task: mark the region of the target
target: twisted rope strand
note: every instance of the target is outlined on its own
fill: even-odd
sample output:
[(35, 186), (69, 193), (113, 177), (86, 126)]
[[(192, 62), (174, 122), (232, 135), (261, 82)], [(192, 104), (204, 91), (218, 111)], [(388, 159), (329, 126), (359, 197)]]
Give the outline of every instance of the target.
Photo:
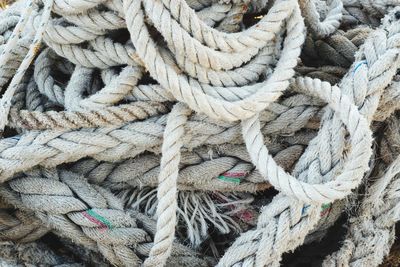
[(177, 197), (177, 191), (178, 165), (180, 161), (180, 150), (182, 146), (181, 138), (184, 134), (184, 124), (186, 123), (188, 115), (190, 115), (190, 110), (183, 104), (178, 103), (174, 107), (169, 115), (164, 133), (164, 139), (162, 147), (162, 156), (160, 164), (159, 184), (157, 191), (158, 204), (157, 209), (157, 231), (154, 238), (154, 245), (151, 250), (149, 256), (144, 263), (144, 266), (149, 266), (164, 265), (171, 252), (171, 248), (174, 237), (176, 221)]

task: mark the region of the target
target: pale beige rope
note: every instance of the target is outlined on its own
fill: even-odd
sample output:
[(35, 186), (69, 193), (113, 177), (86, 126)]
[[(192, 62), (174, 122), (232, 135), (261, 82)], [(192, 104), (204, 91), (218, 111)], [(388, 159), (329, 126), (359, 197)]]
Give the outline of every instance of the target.
[[(251, 262), (259, 261), (263, 264), (276, 264), (280, 259), (280, 255), (285, 251), (292, 249), (302, 243), (306, 234), (317, 222), (319, 218), (319, 207), (313, 205), (309, 206), (292, 198), (279, 195), (264, 211), (265, 216), (260, 216), (259, 225), (260, 231), (253, 231), (240, 237), (228, 251), (222, 259), (222, 264), (233, 264), (244, 261)], [(367, 66), (363, 65), (357, 72), (352, 72), (359, 63), (357, 62), (343, 81), (345, 92), (353, 97), (356, 103), (362, 107), (360, 112), (365, 113), (370, 120), (377, 106), (381, 94), (384, 88), (391, 80), (395, 73), (399, 63), (397, 53), (396, 41), (381, 42), (385, 40), (396, 40), (398, 35), (398, 22), (395, 18), (395, 9), (386, 18), (384, 25), (388, 31), (378, 30), (367, 42), (362, 54), (358, 54), (359, 58), (364, 55), (373, 67), (373, 75), (367, 76)], [(319, 184), (324, 178), (328, 181), (334, 178), (337, 172), (336, 168), (341, 161), (343, 145), (327, 148), (326, 143), (327, 138), (334, 138), (334, 140), (342, 140), (336, 127), (330, 128), (332, 123), (343, 128), (339, 118), (331, 121), (332, 114), (327, 113), (327, 121), (323, 123), (319, 136), (311, 142), (308, 148), (301, 158), (295, 169), (295, 174), (299, 175), (300, 180), (314, 181)], [(368, 89), (372, 94), (365, 99), (366, 95), (360, 93)], [(365, 85), (365, 77), (370, 77), (369, 86)], [(261, 247), (260, 242), (264, 250), (258, 254), (257, 247)], [(384, 63), (389, 58), (393, 60), (393, 64)], [(375, 47), (374, 40), (381, 45)], [(316, 149), (322, 151), (317, 154)], [(328, 153), (332, 149), (332, 155)], [(267, 231), (271, 237), (265, 234)], [(280, 226), (282, 230), (277, 231)], [(325, 141), (320, 142), (319, 138)], [(335, 136), (330, 136), (330, 132)], [(264, 248), (269, 245), (269, 249)], [(375, 71), (379, 68), (380, 72)], [(365, 100), (367, 105), (363, 104)]]
[(11, 109), (9, 126), (10, 125), (27, 129), (41, 130), (48, 129), (69, 129), (90, 128), (122, 125), (126, 123), (149, 118), (153, 116), (167, 113), (169, 109), (166, 105), (156, 102), (134, 102), (131, 104), (124, 104), (103, 108), (95, 108), (89, 111), (63, 111), (59, 112), (55, 111), (48, 111), (46, 112)]
[(339, 88), (330, 86), (330, 84), (308, 78), (298, 78), (296, 84), (298, 90), (318, 97), (327, 102), (332, 109), (336, 111), (351, 136), (351, 149), (348, 155), (342, 171), (335, 179), (324, 184), (311, 184), (305, 183), (286, 173), (271, 157), (264, 143), (260, 130), (259, 122), (257, 116), (243, 122), (243, 136), (248, 150), (253, 162), (260, 172), (273, 186), (289, 196), (294, 196), (307, 203), (314, 202), (324, 203), (343, 198), (349, 194), (351, 190), (358, 186), (363, 176), (364, 172), (368, 167), (368, 161), (371, 154), (370, 144), (372, 143), (371, 133), (368, 129), (368, 123), (359, 113), (356, 107), (350, 101), (347, 97), (341, 94)]
[[(333, 87), (327, 84), (323, 84), (326, 90), (318, 90), (322, 83), (309, 79), (298, 79), (299, 91), (309, 92), (319, 96), (329, 103), (330, 107), (334, 108), (348, 128), (351, 136), (351, 150), (343, 171), (338, 177), (338, 183), (332, 183), (333, 187), (336, 186), (346, 192), (346, 186), (352, 186), (357, 185), (368, 167), (368, 162), (371, 151), (368, 147), (370, 147), (371, 140), (367, 121), (360, 114), (355, 106), (350, 101), (347, 97), (343, 95), (337, 87)], [(305, 186), (297, 180), (289, 180), (290, 182), (295, 181), (296, 183), (292, 188), (287, 181), (278, 180), (280, 176), (273, 176), (277, 174), (282, 176), (283, 171), (279, 170), (273, 160), (269, 160), (268, 150), (264, 147), (262, 137), (258, 132), (256, 120), (250, 120), (243, 123), (243, 133), (253, 161), (263, 175), (269, 179), (277, 179), (275, 186), (290, 188), (288, 194), (292, 194), (309, 201), (326, 201), (326, 197), (340, 197), (340, 194), (336, 194), (336, 191), (323, 184), (319, 185), (315, 185), (316, 190), (310, 185)], [(267, 262), (268, 256), (268, 252), (264, 252), (260, 245), (252, 244), (252, 239), (256, 237), (258, 231), (262, 231), (264, 227), (273, 226), (268, 224), (268, 214), (270, 211), (267, 206), (262, 212), (260, 216), (257, 229), (246, 233), (237, 239), (221, 260), (218, 266), (225, 266), (232, 262), (242, 258), (252, 264), (257, 265), (263, 265)], [(259, 241), (262, 244), (268, 243), (270, 247), (275, 240), (268, 240), (268, 234)], [(328, 191), (332, 190), (333, 194), (320, 194), (317, 190), (321, 188)], [(284, 201), (283, 197), (277, 197), (275, 201)], [(342, 177), (349, 181), (339, 182)], [(255, 259), (248, 257), (255, 253)], [(272, 172), (267, 174), (267, 170)], [(297, 216), (301, 216), (300, 212)], [(306, 191), (302, 188), (307, 188)], [(296, 230), (301, 231), (301, 228)]]
[(171, 248), (175, 233), (177, 202), (177, 183), (180, 159), (181, 155), (180, 152), (182, 145), (182, 138), (184, 134), (184, 126), (191, 112), (185, 104), (177, 103), (169, 114), (163, 137), (164, 137), (162, 148), (162, 156), (160, 164), (159, 184), (157, 188), (157, 196), (158, 200), (157, 211), (157, 231), (154, 238), (154, 245), (151, 250), (149, 256), (144, 263), (144, 266), (164, 266), (171, 253)]
[[(10, 83), (10, 84), (0, 100), (0, 131), (3, 131), (7, 123), (8, 114), (11, 107), (11, 100), (19, 84), (37, 52), (38, 52), (41, 40), (44, 33), (47, 22), (49, 19), (51, 11), (53, 4), (53, 0), (49, 0), (45, 2), (41, 19), (40, 26), (36, 33), (33, 41), (26, 56), (17, 70)], [(9, 42), (13, 42), (12, 38)]]
[[(143, 1), (144, 11), (158, 30), (166, 39), (169, 47), (174, 54), (178, 62), (184, 60), (209, 68), (216, 70), (224, 69), (228, 70), (241, 65), (257, 54), (260, 48), (261, 48), (271, 41), (271, 25), (268, 21), (274, 12), (269, 14), (254, 26), (239, 33), (225, 34), (205, 25), (195, 14), (193, 10), (182, 0), (166, 1), (156, 0), (158, 1)], [(284, 19), (290, 12), (293, 4), (288, 1), (283, 2), (278, 1), (275, 5), (274, 9), (278, 9), (282, 14), (276, 14), (276, 18), (280, 20)], [(162, 14), (161, 20), (156, 18), (156, 14)], [(174, 43), (172, 37), (176, 38)], [(181, 58), (184, 55), (186, 59)], [(188, 34), (191, 33), (193, 37)]]
[[(118, 135), (119, 137), (121, 137), (121, 135), (120, 136), (118, 131), (114, 131), (113, 134), (115, 134)], [(135, 155), (135, 153), (137, 153), (136, 151), (135, 153), (132, 153), (132, 155)], [(115, 3), (116, 6), (118, 5), (118, 3)], [(96, 5), (100, 3), (99, 1)], [(118, 8), (120, 9), (120, 7), (116, 7), (118, 9)], [(121, 153), (121, 150), (118, 153)], [(85, 9), (86, 7), (82, 8)], [(185, 27), (185, 25), (183, 25)], [(99, 41), (100, 39), (98, 39)], [(118, 157), (116, 157), (117, 159)], [(99, 141), (100, 141), (100, 138)], [(11, 140), (8, 140), (11, 141)], [(122, 5), (121, 5), (122, 6)], [(187, 25), (186, 25), (187, 26)], [(197, 37), (196, 37), (197, 38)], [(121, 51), (122, 51), (122, 50)], [(119, 59), (118, 60), (119, 60)], [(122, 61), (121, 61), (122, 62)], [(154, 143), (153, 144), (154, 144)], [(126, 149), (126, 148), (125, 148)], [(140, 152), (139, 153), (140, 153)]]
[(330, 35), (339, 28), (342, 17), (342, 11), (343, 5), (341, 0), (332, 0), (328, 1), (329, 3), (329, 9), (328, 13), (325, 18), (321, 23), (320, 19), (320, 15), (317, 10), (315, 5), (314, 0), (300, 0), (299, 3), (302, 10), (302, 13), (305, 18), (311, 32), (318, 37), (326, 37)]
[[(282, 49), (282, 54), (273, 74), (269, 78), (258, 92), (243, 100), (232, 103), (225, 101), (218, 100), (205, 94), (194, 84), (190, 85), (184, 76), (178, 74), (165, 62), (148, 32), (144, 22), (144, 16), (140, 2), (130, 1), (124, 1), (125, 7), (130, 15), (126, 17), (127, 27), (130, 32), (132, 41), (136, 47), (138, 55), (143, 59), (152, 76), (156, 78), (161, 85), (171, 91), (177, 100), (185, 102), (192, 109), (196, 111), (202, 112), (213, 118), (227, 120), (231, 121), (246, 118), (263, 109), (269, 103), (276, 99), (288, 85), (288, 80), (293, 74), (293, 68), (296, 64), (296, 59), (300, 51), (299, 46), (303, 41), (303, 26), (300, 16), (297, 4), (293, 4), (293, 11), (291, 18), (293, 22), (289, 24), (286, 46)], [(290, 9), (291, 5), (285, 9)]]

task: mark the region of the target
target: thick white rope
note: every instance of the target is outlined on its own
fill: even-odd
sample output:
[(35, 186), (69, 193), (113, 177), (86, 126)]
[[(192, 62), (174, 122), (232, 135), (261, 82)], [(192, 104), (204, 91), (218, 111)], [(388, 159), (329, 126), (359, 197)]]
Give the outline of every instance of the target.
[(258, 115), (252, 118), (243, 122), (243, 136), (248, 150), (253, 162), (260, 172), (273, 186), (289, 196), (294, 196), (303, 201), (308, 203), (312, 202), (325, 203), (343, 198), (349, 194), (355, 187), (359, 185), (365, 171), (368, 167), (368, 163), (371, 153), (370, 145), (372, 141), (371, 133), (368, 129), (368, 123), (359, 113), (357, 109), (346, 96), (342, 95), (338, 87), (332, 87), (330, 84), (308, 78), (301, 78), (296, 81), (297, 88), (300, 92), (309, 93), (320, 98), (328, 104), (339, 116), (351, 136), (350, 141), (351, 148), (341, 172), (335, 179), (324, 184), (309, 184), (298, 180), (294, 177), (287, 173), (279, 166), (274, 161), (268, 151), (264, 143), (260, 130)]
[(144, 263), (145, 266), (163, 266), (170, 255), (175, 232), (177, 203), (177, 191), (178, 165), (180, 161), (180, 150), (182, 146), (182, 137), (184, 133), (184, 124), (186, 123), (188, 115), (190, 115), (190, 110), (183, 104), (178, 103), (173, 108), (168, 118), (166, 128), (164, 132), (164, 141), (162, 147), (162, 156), (160, 165), (161, 169), (159, 176), (159, 183), (157, 191), (158, 204), (157, 209), (157, 230), (154, 241), (154, 245), (151, 250), (149, 256)]

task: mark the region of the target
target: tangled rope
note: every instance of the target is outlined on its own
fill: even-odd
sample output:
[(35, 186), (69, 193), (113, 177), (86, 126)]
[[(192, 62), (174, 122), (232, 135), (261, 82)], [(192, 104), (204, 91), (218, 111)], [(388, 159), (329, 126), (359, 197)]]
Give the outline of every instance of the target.
[[(294, 250), (305, 242), (318, 242), (342, 215), (347, 215), (347, 231), (341, 248), (331, 255), (326, 255), (322, 266), (379, 266), (395, 240), (394, 224), (399, 220), (397, 199), (399, 169), (398, 128), (400, 46), (400, 2), (396, 0), (365, 1), (319, 0), (51, 0), (42, 1), (19, 0), (0, 13), (0, 132), (0, 238), (5, 251), (22, 251), (19, 255), (0, 253), (5, 262), (37, 264), (37, 260), (25, 255), (39, 254), (45, 264), (142, 266), (278, 266), (285, 252)], [(65, 249), (60, 251), (45, 243), (49, 236)]]

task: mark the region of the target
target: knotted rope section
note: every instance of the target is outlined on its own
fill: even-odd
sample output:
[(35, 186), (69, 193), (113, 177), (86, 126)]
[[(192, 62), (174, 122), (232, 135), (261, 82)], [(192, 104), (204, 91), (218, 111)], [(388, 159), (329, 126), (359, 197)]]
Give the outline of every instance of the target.
[[(278, 266), (284, 253), (295, 249), (305, 242), (317, 242), (346, 210), (348, 228), (342, 247), (331, 255), (325, 255), (324, 266), (379, 266), (395, 239), (394, 226), (398, 219), (397, 177), (400, 170), (397, 150), (399, 81), (397, 72), (400, 67), (400, 9), (398, 0), (367, 1), (363, 0), (275, 0), (19, 0), (0, 13), (0, 182), (0, 241), (21, 243), (9, 249), (10, 243), (2, 244), (6, 251), (20, 250), (27, 254), (39, 247), (45, 248), (39, 253), (46, 264), (76, 264), (129, 266)], [(37, 265), (37, 260), (0, 252), (0, 260)], [(47, 247), (49, 236), (64, 250)]]

